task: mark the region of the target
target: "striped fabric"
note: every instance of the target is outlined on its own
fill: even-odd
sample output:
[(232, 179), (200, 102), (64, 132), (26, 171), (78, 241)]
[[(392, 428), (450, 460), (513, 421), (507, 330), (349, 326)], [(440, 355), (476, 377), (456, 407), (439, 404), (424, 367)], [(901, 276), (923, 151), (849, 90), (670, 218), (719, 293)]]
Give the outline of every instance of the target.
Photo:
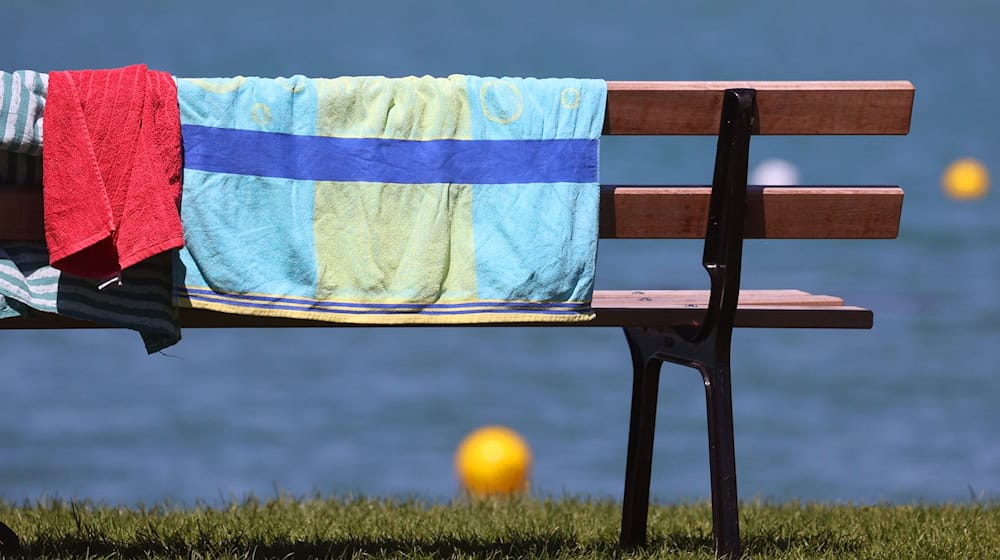
[(178, 90), (185, 155), (182, 211), (186, 242), (175, 268), (178, 305), (227, 312), (355, 323), (435, 324), (590, 321), (599, 198), (598, 145), (604, 118), (606, 86), (602, 80), (497, 78), (455, 75), (444, 78), (423, 77), (259, 78), (178, 79)]
[(9, 73), (0, 71), (0, 151), (16, 152), (40, 157), (42, 146), (43, 119), (48, 80), (47, 74), (26, 70), (20, 70)]
[(34, 312), (52, 313), (109, 326), (132, 329), (140, 332), (148, 352), (153, 353), (176, 343), (180, 338), (175, 309), (171, 304), (170, 255), (164, 254), (123, 271), (122, 285), (99, 289), (97, 282), (64, 274), (48, 265), (49, 255), (43, 243), (5, 242), (0, 247), (0, 319), (30, 315)]
[(0, 185), (41, 185), (41, 157), (43, 126), (43, 120), (48, 78), (47, 74), (24, 70), (12, 72), (0, 72)]

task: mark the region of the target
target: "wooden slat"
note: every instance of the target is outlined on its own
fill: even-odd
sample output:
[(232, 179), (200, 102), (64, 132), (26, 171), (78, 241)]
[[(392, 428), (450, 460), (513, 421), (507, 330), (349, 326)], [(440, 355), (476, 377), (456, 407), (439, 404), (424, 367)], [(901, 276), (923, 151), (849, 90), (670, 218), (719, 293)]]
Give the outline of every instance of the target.
[[(872, 311), (858, 307), (844, 306), (841, 299), (833, 296), (815, 295), (796, 290), (745, 290), (740, 292), (740, 305), (735, 318), (735, 326), (769, 328), (835, 328), (866, 329), (872, 327)], [(708, 301), (709, 291), (675, 290), (648, 290), (644, 291), (595, 291), (593, 302), (596, 319), (585, 323), (569, 323), (556, 326), (636, 326), (640, 327), (697, 326), (701, 321)], [(181, 323), (184, 328), (271, 328), (294, 327), (372, 327), (367, 325), (227, 314), (203, 310), (181, 309)], [(89, 322), (73, 320), (63, 316), (42, 314), (36, 317), (0, 320), (0, 329), (105, 328)], [(481, 324), (465, 326), (537, 326), (539, 323), (510, 323), (506, 324)]]
[[(603, 308), (617, 308), (641, 309), (663, 307), (704, 307), (708, 303), (709, 291), (705, 290), (596, 290), (594, 296), (594, 307)], [(813, 294), (802, 290), (790, 289), (774, 289), (770, 290), (741, 290), (738, 302), (741, 307), (778, 306), (816, 307), (843, 306), (843, 299), (836, 296)]]
[(914, 92), (914, 86), (909, 81), (859, 81), (829, 82), (789, 81), (785, 82), (608, 82), (608, 98), (604, 133), (614, 135), (713, 135), (718, 133), (723, 90), (730, 88), (756, 88), (760, 122), (760, 135), (782, 135), (905, 134), (909, 132)]
[[(746, 238), (893, 238), (897, 235), (904, 193), (897, 187), (802, 187), (751, 187), (748, 192)], [(701, 238), (705, 233), (710, 190), (707, 186), (671, 187), (604, 186), (602, 190), (600, 224), (601, 238)], [(41, 196), (38, 189), (0, 186), (0, 239), (41, 241), (44, 237)]]
[[(871, 311), (863, 308), (843, 305), (842, 299), (834, 296), (816, 295), (797, 290), (741, 290), (738, 309), (734, 321), (735, 327), (784, 328), (840, 328), (871, 329), (873, 319)], [(593, 326), (635, 326), (650, 327), (663, 326), (700, 325), (709, 296), (708, 290), (663, 290), (617, 291), (595, 291), (593, 305), (597, 316)]]
[(28, 187), (0, 185), (0, 240), (29, 241), (44, 241), (43, 206), (40, 187)]
[[(750, 186), (747, 195), (745, 238), (792, 239), (806, 239), (895, 238), (898, 234), (903, 198), (903, 189), (893, 186), (869, 187), (798, 186), (792, 187), (770, 187)], [(675, 187), (602, 186), (600, 228), (602, 238), (701, 238), (705, 234), (711, 189), (707, 186)]]

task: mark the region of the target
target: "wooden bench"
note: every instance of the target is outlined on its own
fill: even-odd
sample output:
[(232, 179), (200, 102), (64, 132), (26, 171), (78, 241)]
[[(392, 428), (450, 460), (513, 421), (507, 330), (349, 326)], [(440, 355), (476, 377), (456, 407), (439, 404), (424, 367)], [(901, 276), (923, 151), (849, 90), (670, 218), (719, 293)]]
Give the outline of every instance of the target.
[[(609, 82), (605, 135), (718, 135), (718, 145), (712, 186), (601, 186), (600, 238), (704, 238), (704, 264), (712, 284), (710, 291), (671, 291), (657, 290), (597, 291), (594, 295), (595, 320), (580, 326), (623, 327), (632, 356), (633, 386), (620, 544), (628, 548), (645, 542), (659, 370), (665, 360), (694, 368), (701, 372), (706, 390), (714, 540), (718, 556), (740, 557), (740, 548), (730, 372), (730, 344), (733, 327), (869, 329), (872, 325), (872, 311), (844, 304), (840, 298), (794, 290), (739, 290), (743, 240), (748, 238), (851, 239), (885, 239), (897, 236), (904, 192), (897, 186), (804, 186), (772, 187), (746, 186), (750, 136), (756, 135), (901, 135), (909, 132), (914, 87), (906, 81), (868, 82)], [(0, 187), (0, 240), (43, 240), (40, 191), (28, 188)], [(186, 309), (181, 311), (182, 327), (289, 327), (334, 325), (310, 321), (233, 315)], [(0, 321), (0, 329), (91, 328), (96, 325), (55, 316)], [(0, 541), (9, 546), (16, 545), (16, 535), (0, 523)]]

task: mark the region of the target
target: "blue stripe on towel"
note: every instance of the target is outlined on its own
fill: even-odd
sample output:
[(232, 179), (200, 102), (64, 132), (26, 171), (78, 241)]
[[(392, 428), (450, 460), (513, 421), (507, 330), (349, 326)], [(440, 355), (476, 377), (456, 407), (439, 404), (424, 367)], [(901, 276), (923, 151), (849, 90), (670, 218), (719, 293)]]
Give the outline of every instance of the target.
[(493, 184), (571, 182), (597, 182), (597, 140), (583, 139), (549, 140), (433, 140), (420, 141), (373, 138), (346, 138), (294, 135), (192, 125), (182, 125), (185, 168), (209, 172), (320, 181), (346, 181), (388, 183), (488, 183)]

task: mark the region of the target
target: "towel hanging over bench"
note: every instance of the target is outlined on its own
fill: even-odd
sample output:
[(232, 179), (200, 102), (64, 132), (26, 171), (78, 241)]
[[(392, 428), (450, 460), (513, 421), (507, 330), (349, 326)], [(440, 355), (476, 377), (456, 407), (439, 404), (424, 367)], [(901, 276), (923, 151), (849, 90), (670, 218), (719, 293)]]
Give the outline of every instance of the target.
[(599, 195), (598, 143), (604, 120), (606, 84), (601, 80), (490, 78), (456, 75), (446, 78), (414, 77), (276, 78), (178, 79), (184, 154), (184, 175), (181, 213), (186, 240), (174, 269), (178, 305), (228, 312), (358, 323), (455, 323), (589, 320), (596, 255)]
[[(148, 353), (156, 352), (176, 343), (180, 338), (176, 309), (172, 306), (171, 281), (171, 255), (162, 253), (136, 263), (119, 273), (120, 284), (100, 289), (102, 282), (65, 273), (51, 266), (48, 247), (44, 243), (0, 240), (0, 319), (30, 316), (38, 312), (53, 313), (112, 327), (129, 328), (140, 332)], [(49, 75), (24, 69), (13, 72), (0, 72), (0, 185), (13, 185), (42, 188), (43, 117), (49, 92)], [(176, 160), (176, 194), (165, 193), (166, 199), (173, 208), (173, 220), (177, 227), (177, 240), (181, 240), (176, 198), (179, 193), (180, 151), (176, 96), (169, 94), (159, 100), (172, 105), (175, 117), (173, 154), (166, 154), (163, 161)], [(67, 196), (80, 196), (85, 193), (70, 191)], [(100, 202), (92, 198), (82, 197), (86, 203)], [(169, 88), (173, 89), (172, 77), (166, 76)], [(48, 187), (67, 186), (56, 181)], [(54, 137), (58, 139), (61, 133), (58, 129)], [(111, 267), (117, 271), (118, 262)], [(112, 143), (121, 140), (114, 136)]]
[(177, 206), (180, 193), (181, 167), (180, 129), (175, 84), (169, 73), (148, 70), (143, 64), (108, 70), (59, 71), (50, 73), (45, 118), (46, 143), (43, 151), (45, 232), (52, 265), (62, 271), (84, 277), (106, 280), (118, 276), (121, 271), (157, 254), (177, 248), (182, 244), (182, 228)]

